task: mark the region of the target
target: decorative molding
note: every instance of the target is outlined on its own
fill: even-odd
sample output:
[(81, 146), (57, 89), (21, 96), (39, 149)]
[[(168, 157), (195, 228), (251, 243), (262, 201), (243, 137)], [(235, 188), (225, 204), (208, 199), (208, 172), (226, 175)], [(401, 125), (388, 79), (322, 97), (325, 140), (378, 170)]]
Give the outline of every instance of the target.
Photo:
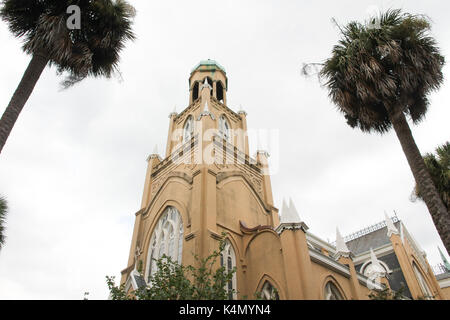
[(194, 238), (196, 235), (195, 233), (190, 233), (185, 236), (185, 241), (188, 241)]
[(201, 170), (198, 170), (194, 172), (192, 176), (194, 178), (201, 173)]
[(350, 278), (350, 272), (349, 267), (338, 262), (327, 256), (326, 256), (319, 252), (313, 249), (309, 248), (309, 252), (310, 258), (312, 261), (324, 266), (346, 277), (346, 278)]
[(210, 234), (210, 237), (216, 240), (220, 240), (218, 241), (222, 240), (222, 236), (211, 230), (208, 230)]
[(306, 236), (307, 240), (311, 242), (312, 244), (316, 244), (318, 247), (322, 247), (326, 249), (330, 254), (335, 254), (336, 252), (336, 248), (329, 243), (308, 231), (307, 233), (306, 231)]
[(180, 178), (185, 181), (189, 184), (192, 185), (193, 181), (193, 177), (188, 175), (184, 172), (176, 171), (170, 171), (165, 174), (157, 178), (152, 184), (151, 189), (151, 197), (153, 198), (157, 192), (161, 189), (165, 182), (171, 178)]
[[(356, 239), (383, 228), (386, 226), (386, 221), (383, 221), (365, 228), (351, 234), (344, 237), (345, 242), (348, 242)], [(397, 216), (394, 216), (391, 218), (393, 223), (395, 223), (398, 221), (400, 221)], [(330, 244), (335, 245), (335, 242)]]
[(157, 160), (162, 161), (162, 158), (157, 154), (152, 154), (148, 156), (146, 160), (148, 162), (152, 159), (159, 159)]
[(198, 121), (200, 121), (203, 116), (210, 116), (212, 120), (215, 120), (215, 118), (214, 114), (210, 112), (208, 107), (208, 103), (206, 100), (204, 110), (202, 111), (197, 120)]
[(145, 208), (143, 208), (141, 209), (135, 213), (136, 218), (138, 215), (142, 215), (145, 211)]
[(240, 220), (239, 222), (240, 224), (240, 229), (242, 233), (247, 234), (252, 234), (265, 230), (273, 230), (273, 228), (271, 226), (267, 225), (259, 225), (255, 227), (251, 228), (247, 227), (245, 223), (244, 222)]
[(282, 232), (286, 230), (301, 230), (306, 233), (306, 232), (308, 229), (307, 225), (303, 222), (299, 222), (301, 223), (281, 223), (275, 230), (280, 236)]

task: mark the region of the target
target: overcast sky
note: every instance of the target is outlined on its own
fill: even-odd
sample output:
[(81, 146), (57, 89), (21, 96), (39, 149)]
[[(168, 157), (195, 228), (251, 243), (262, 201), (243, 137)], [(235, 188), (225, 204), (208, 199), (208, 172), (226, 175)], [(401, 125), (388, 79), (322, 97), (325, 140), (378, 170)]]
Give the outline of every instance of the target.
[[(422, 202), (412, 203), (409, 198), (414, 185), (413, 177), (395, 134), (369, 135), (350, 128), (327, 97), (327, 91), (314, 79), (301, 77), (300, 70), (303, 62), (320, 62), (328, 57), (339, 36), (338, 30), (331, 21), (333, 17), (340, 23), (363, 19), (375, 9), (402, 8), (411, 13), (427, 14), (433, 21), (433, 33), (446, 57), (450, 57), (450, 36), (449, 3), (441, 1), (154, 1), (131, 0), (137, 11), (135, 29), (138, 39), (124, 50), (121, 63), (122, 79), (102, 79), (88, 80), (66, 91), (59, 91), (59, 79), (54, 69), (46, 68), (0, 156), (0, 194), (8, 198), (10, 210), (7, 220), (7, 242), (0, 254), (0, 299), (82, 299), (85, 291), (91, 299), (107, 299), (106, 275), (120, 276), (120, 271), (126, 267), (134, 222), (134, 213), (139, 210), (146, 169), (145, 160), (157, 144), (163, 156), (168, 130), (168, 115), (176, 107), (178, 112), (188, 106), (188, 80), (191, 69), (202, 59), (216, 59), (226, 70), (229, 81), (228, 106), (236, 111), (241, 107), (248, 112), (248, 126), (253, 130), (266, 130), (279, 135), (279, 143), (261, 143), (271, 153), (275, 170), (272, 180), (275, 205), (280, 208), (283, 197), (292, 197), (301, 216), (312, 233), (334, 242), (336, 225), (343, 234), (348, 234), (383, 220), (385, 210), (390, 216), (395, 211), (427, 254), (431, 266), (440, 262), (437, 246), (444, 248), (425, 206)], [(425, 121), (411, 129), (422, 154), (449, 140), (450, 69), (447, 65), (444, 69), (446, 81), (440, 90), (430, 96), (431, 105)], [(11, 36), (4, 22), (0, 22), (0, 113), (6, 107), (30, 59), (21, 50), (21, 41)], [(255, 139), (250, 139), (251, 151), (255, 152), (257, 145)]]

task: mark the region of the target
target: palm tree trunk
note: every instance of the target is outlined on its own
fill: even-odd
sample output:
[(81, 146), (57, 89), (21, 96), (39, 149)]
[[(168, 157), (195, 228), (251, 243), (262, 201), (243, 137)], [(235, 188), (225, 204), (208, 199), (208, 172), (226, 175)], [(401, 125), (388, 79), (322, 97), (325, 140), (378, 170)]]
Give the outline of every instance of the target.
[(401, 109), (402, 108), (389, 108), (388, 112), (389, 116), (408, 162), (416, 182), (423, 193), (423, 199), (427, 206), (436, 228), (449, 254), (450, 252), (450, 215), (443, 203), (427, 169), (422, 156), (415, 142), (405, 116)]
[(48, 59), (45, 54), (35, 53), (32, 58), (20, 82), (0, 120), (0, 154), (5, 144), (7, 139), (10, 134), (19, 115), (32, 92), (40, 76), (48, 63)]

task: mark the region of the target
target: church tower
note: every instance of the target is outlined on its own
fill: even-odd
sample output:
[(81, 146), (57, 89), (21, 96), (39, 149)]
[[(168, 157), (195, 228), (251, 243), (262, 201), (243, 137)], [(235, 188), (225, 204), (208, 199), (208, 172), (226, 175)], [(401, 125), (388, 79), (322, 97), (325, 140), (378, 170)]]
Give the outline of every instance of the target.
[(224, 256), (227, 266), (236, 267), (238, 271), (233, 280), (233, 287), (240, 292), (245, 292), (243, 279), (246, 267), (242, 257), (245, 244), (243, 231), (249, 227), (272, 228), (279, 224), (278, 211), (273, 205), (273, 201), (270, 178), (267, 172), (267, 153), (259, 150), (255, 160), (249, 156), (246, 115), (244, 111), (234, 112), (227, 105), (228, 79), (224, 68), (212, 59), (200, 62), (192, 71), (189, 78), (189, 104), (181, 113), (170, 113), (168, 138), (165, 156), (161, 158), (158, 154), (151, 154), (147, 160), (148, 164), (141, 207), (137, 213), (127, 268), (122, 271), (122, 282), (131, 284), (138, 282), (133, 278), (138, 268), (146, 282), (156, 267), (151, 261), (165, 254), (186, 265), (194, 264), (194, 253), (203, 259), (216, 250), (222, 233), (227, 233), (226, 248)]
[[(163, 159), (157, 154), (149, 155), (141, 207), (135, 216), (135, 223), (127, 267), (122, 272), (121, 282), (129, 292), (149, 283), (149, 278), (156, 270), (155, 260), (165, 255), (184, 265), (195, 265), (194, 255), (204, 259), (219, 248), (219, 242), (225, 235), (225, 246), (220, 262), (227, 270), (236, 267), (236, 272), (228, 286), (229, 298), (253, 297), (257, 292), (267, 299), (368, 299), (372, 290), (396, 289), (405, 284), (411, 298), (417, 299), (423, 296), (441, 299), (444, 295), (422, 252), (399, 221), (386, 217), (386, 221), (358, 232), (344, 239), (337, 228), (335, 245), (315, 236), (300, 217), (292, 200), (283, 201), (281, 215), (274, 206), (266, 152), (258, 151), (255, 158), (250, 157), (245, 111), (234, 112), (227, 105), (228, 81), (225, 69), (212, 59), (200, 62), (192, 71), (189, 78), (189, 105), (180, 113), (170, 113), (166, 152)], [(231, 294), (233, 288), (239, 294)]]

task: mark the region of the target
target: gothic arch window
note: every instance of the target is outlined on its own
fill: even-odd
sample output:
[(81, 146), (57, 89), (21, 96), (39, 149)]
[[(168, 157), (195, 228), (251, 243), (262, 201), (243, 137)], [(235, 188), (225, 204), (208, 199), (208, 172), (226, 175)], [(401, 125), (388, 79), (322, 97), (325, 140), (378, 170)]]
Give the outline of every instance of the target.
[(182, 256), (183, 236), (183, 224), (181, 216), (177, 209), (175, 207), (169, 206), (164, 210), (157, 223), (151, 237), (149, 249), (147, 257), (146, 280), (149, 282), (150, 276), (154, 274), (157, 270), (156, 260), (160, 259), (165, 255), (169, 257), (174, 261), (181, 263)]
[(261, 298), (264, 300), (279, 300), (279, 295), (276, 289), (269, 281), (265, 281), (261, 291)]
[(190, 141), (193, 135), (194, 127), (193, 119), (192, 116), (189, 116), (186, 120), (183, 129), (183, 143)]
[(192, 102), (193, 102), (198, 99), (199, 95), (199, 84), (200, 83), (196, 82), (195, 83), (192, 90)]
[(224, 89), (221, 81), (217, 81), (216, 86), (216, 96), (217, 100), (221, 101), (222, 100), (224, 99)]
[(432, 299), (433, 297), (433, 295), (426, 282), (422, 274), (415, 263), (413, 263), (413, 269), (420, 286), (422, 292), (425, 299)]
[[(236, 268), (236, 257), (234, 249), (229, 240), (225, 240), (225, 245), (220, 257), (221, 266), (225, 268), (226, 272), (229, 272)], [(237, 287), (236, 272), (234, 272), (231, 280), (226, 284), (226, 288), (228, 293), (228, 298), (231, 300), (237, 298), (236, 293)]]
[(340, 291), (332, 281), (328, 281), (325, 287), (325, 288), (324, 292), (325, 300), (345, 300), (343, 296)]
[(229, 142), (231, 142), (231, 127), (227, 119), (224, 115), (220, 115), (222, 116), (219, 119), (219, 132), (222, 137)]

